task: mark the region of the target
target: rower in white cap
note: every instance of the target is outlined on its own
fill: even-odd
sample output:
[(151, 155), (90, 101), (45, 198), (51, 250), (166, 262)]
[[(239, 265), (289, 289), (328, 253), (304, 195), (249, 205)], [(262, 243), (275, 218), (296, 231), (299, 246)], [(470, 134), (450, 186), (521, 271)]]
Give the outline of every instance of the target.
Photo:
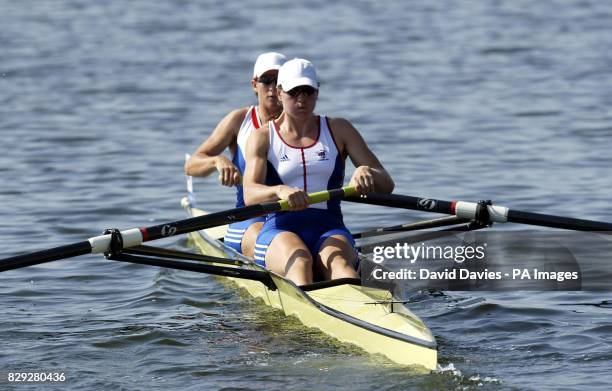
[(388, 194), (394, 189), (394, 182), (352, 124), (344, 118), (333, 118), (315, 115), (314, 111), (319, 90), (319, 81), (314, 66), (308, 60), (294, 59), (285, 63), (279, 70), (277, 92), (283, 107), (282, 115), (252, 134), (247, 146), (246, 157), (248, 163), (243, 182), (246, 205), (281, 199), (288, 201), (292, 211), (269, 214), (257, 239), (254, 258), (256, 262), (300, 285), (312, 283), (315, 275), (318, 279), (333, 279), (347, 277), (357, 277), (356, 267), (357, 257), (352, 236), (344, 225), (339, 200), (312, 205), (308, 205), (307, 193), (342, 187), (344, 180), (345, 159), (349, 156), (356, 168), (349, 184), (355, 186), (358, 192), (363, 194), (374, 191)]
[[(200, 146), (186, 163), (184, 168), (187, 175), (202, 177), (208, 176), (216, 170), (219, 174), (219, 182), (225, 186), (236, 186), (236, 207), (244, 207), (243, 192), (241, 178), (244, 173), (246, 162), (244, 155), (247, 141), (251, 132), (269, 121), (279, 116), (282, 111), (282, 106), (277, 96), (276, 85), (278, 70), (286, 60), (286, 56), (280, 53), (268, 52), (259, 55), (255, 63), (251, 83), (252, 88), (258, 100), (258, 105), (241, 108), (229, 112), (218, 124), (212, 133)], [(225, 239), (225, 244), (249, 257), (253, 257), (253, 246), (258, 233), (262, 226), (265, 216), (245, 221), (231, 224), (228, 229)], [(230, 149), (232, 156), (231, 160), (222, 154), (226, 147)]]

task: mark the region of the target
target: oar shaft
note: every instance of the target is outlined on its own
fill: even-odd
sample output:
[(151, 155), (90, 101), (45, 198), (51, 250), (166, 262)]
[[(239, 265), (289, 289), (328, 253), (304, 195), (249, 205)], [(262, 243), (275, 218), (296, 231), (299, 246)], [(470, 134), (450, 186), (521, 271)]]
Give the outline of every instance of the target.
[(279, 202), (270, 203), (248, 206), (231, 210), (212, 213), (205, 215), (149, 227), (140, 228), (143, 242), (155, 240), (162, 238), (196, 231), (245, 220), (265, 214), (280, 210)]
[[(121, 237), (123, 241), (123, 248), (139, 245), (145, 242), (204, 229), (217, 226), (245, 220), (270, 213), (289, 210), (288, 202), (284, 201), (276, 201), (238, 208), (149, 227), (137, 228), (121, 231)], [(103, 253), (110, 250), (111, 240), (111, 235), (107, 234), (90, 238), (86, 241), (22, 255), (0, 260), (0, 272), (39, 264), (56, 260), (74, 257), (91, 253)], [(309, 194), (309, 200), (311, 204), (356, 194), (354, 187), (345, 187), (345, 188), (330, 190)]]
[[(227, 224), (279, 211), (285, 211), (290, 209), (287, 201), (275, 201), (218, 212), (165, 224), (139, 229), (143, 236), (143, 242), (154, 240), (170, 236), (187, 233)], [(320, 203), (331, 199), (354, 195), (355, 191), (353, 187), (345, 187), (345, 188), (329, 190), (313, 193), (308, 195), (310, 204)]]
[[(465, 219), (472, 220), (476, 218), (478, 204), (472, 202), (439, 200), (435, 199), (391, 194), (368, 194), (367, 196), (355, 197), (346, 197), (347, 201), (416, 210), (454, 215)], [(513, 210), (506, 207), (494, 205), (487, 205), (490, 222), (497, 223), (511, 222), (532, 225), (571, 230), (608, 232), (612, 231), (612, 223), (603, 222), (544, 214)]]
[(437, 213), (448, 214), (454, 214), (452, 211), (452, 202), (429, 199), (425, 198), (393, 194), (387, 194), (371, 193), (366, 196), (358, 196), (346, 197), (346, 201), (369, 204), (385, 206), (405, 209), (418, 210)]
[(510, 222), (534, 225), (563, 229), (583, 231), (599, 231), (601, 232), (612, 231), (612, 223), (601, 222), (590, 220), (565, 217), (559, 216), (514, 210), (509, 210), (508, 213), (507, 220)]
[(11, 270), (18, 268), (25, 267), (67, 258), (74, 257), (91, 253), (92, 248), (89, 241), (84, 241), (76, 243), (57, 247), (32, 253), (7, 258), (1, 261), (0, 266), (0, 272)]

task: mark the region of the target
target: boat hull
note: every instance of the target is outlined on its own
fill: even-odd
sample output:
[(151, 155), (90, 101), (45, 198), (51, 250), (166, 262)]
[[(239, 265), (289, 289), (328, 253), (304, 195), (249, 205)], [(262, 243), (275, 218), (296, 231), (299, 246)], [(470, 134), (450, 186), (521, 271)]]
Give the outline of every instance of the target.
[[(435, 370), (437, 365), (437, 354), (435, 338), (420, 319), (400, 303), (390, 303), (393, 299), (391, 293), (385, 290), (365, 287), (351, 283), (346, 283), (305, 291), (281, 276), (271, 273), (272, 277), (277, 289), (272, 291), (259, 281), (225, 277), (254, 297), (260, 299), (267, 305), (283, 311), (286, 316), (294, 316), (306, 326), (316, 328), (342, 342), (354, 344), (369, 353), (383, 355), (395, 363), (412, 366), (419, 371)], [(190, 240), (202, 254), (246, 260), (241, 255), (226, 247), (217, 238), (223, 237), (224, 227), (217, 227), (212, 229), (190, 233)], [(187, 207), (188, 212), (195, 217), (206, 213), (198, 209)], [(257, 264), (250, 262), (244, 266), (256, 270), (265, 270)]]

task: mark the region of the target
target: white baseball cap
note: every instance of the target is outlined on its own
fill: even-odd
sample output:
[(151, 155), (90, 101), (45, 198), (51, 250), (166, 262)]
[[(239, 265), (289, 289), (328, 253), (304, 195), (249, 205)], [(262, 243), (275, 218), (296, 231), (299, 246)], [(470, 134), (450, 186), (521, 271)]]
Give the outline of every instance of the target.
[(281, 86), (283, 91), (287, 92), (296, 87), (304, 85), (307, 85), (317, 89), (319, 88), (319, 82), (314, 65), (308, 60), (297, 58), (295, 58), (284, 63), (279, 69), (278, 80), (277, 84)]
[(259, 55), (255, 63), (254, 68), (253, 77), (256, 78), (260, 77), (261, 75), (270, 70), (278, 70), (285, 61), (286, 61), (287, 57), (283, 54), (275, 52), (268, 52)]

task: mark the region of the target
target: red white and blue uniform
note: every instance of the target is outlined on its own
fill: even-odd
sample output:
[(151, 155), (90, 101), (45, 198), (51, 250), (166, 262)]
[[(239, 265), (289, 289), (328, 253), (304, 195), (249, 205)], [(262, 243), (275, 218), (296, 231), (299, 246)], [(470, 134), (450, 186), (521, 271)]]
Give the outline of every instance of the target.
[[(341, 155), (332, 134), (327, 117), (321, 116), (318, 119), (318, 133), (316, 139), (311, 145), (303, 147), (293, 146), (284, 141), (273, 121), (268, 122), (269, 144), (267, 163), (266, 185), (272, 186), (281, 184), (302, 189), (309, 193), (343, 187), (345, 169), (344, 160)], [(295, 212), (279, 212), (268, 215), (265, 223), (257, 239), (254, 253), (255, 261), (261, 265), (265, 265), (265, 255), (269, 245), (276, 235), (285, 231), (293, 232), (299, 236), (314, 256), (318, 253), (323, 242), (332, 235), (343, 235), (355, 246), (352, 236), (344, 224), (339, 199), (311, 205), (307, 209)]]
[[(236, 150), (232, 158), (232, 162), (238, 169), (243, 178), (246, 166), (245, 155), (246, 147), (248, 139), (252, 132), (261, 126), (261, 120), (258, 115), (256, 106), (251, 106), (248, 110), (238, 132), (237, 139), (237, 145)], [(245, 232), (251, 224), (265, 221), (265, 216), (255, 218), (230, 224), (224, 239), (224, 243), (230, 247), (241, 253), (241, 244), (242, 238)], [(241, 207), (245, 206), (243, 189), (243, 185), (237, 185), (236, 199), (236, 207)]]

